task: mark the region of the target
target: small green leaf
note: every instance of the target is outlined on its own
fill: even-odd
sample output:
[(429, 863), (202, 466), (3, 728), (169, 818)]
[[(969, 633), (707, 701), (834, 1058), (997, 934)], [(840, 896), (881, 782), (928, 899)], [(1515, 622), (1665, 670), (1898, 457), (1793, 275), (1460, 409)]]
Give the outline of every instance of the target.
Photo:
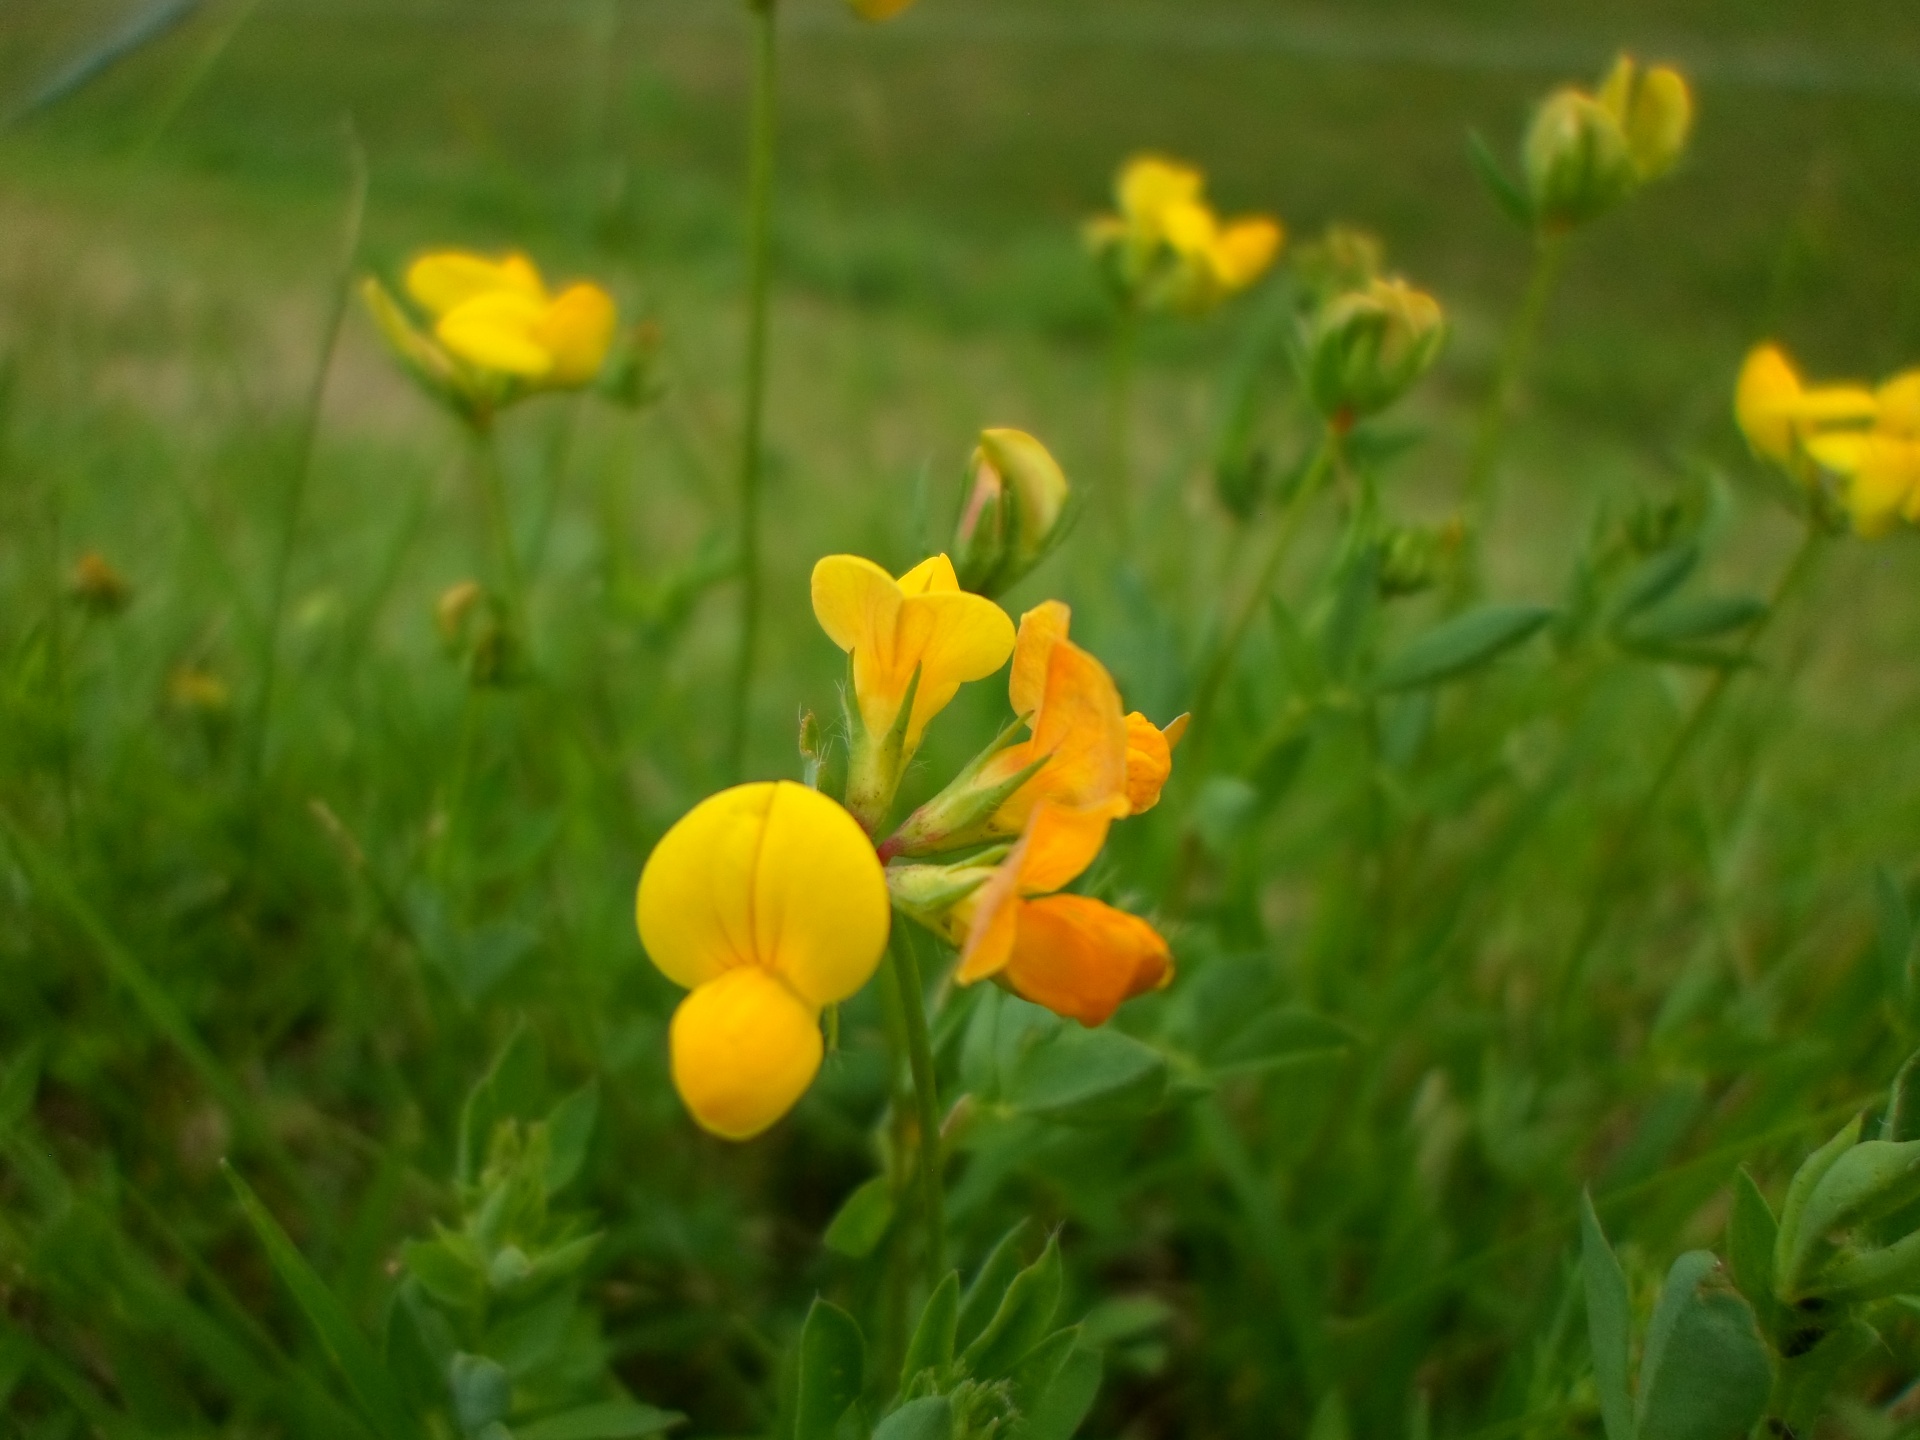
[(886, 1234), (894, 1215), (894, 1200), (889, 1182), (885, 1176), (875, 1176), (856, 1188), (843, 1203), (824, 1233), (823, 1243), (828, 1249), (848, 1258), (859, 1259), (871, 1254)]
[(463, 1430), (472, 1435), (504, 1419), (511, 1408), (512, 1382), (504, 1368), (489, 1357), (460, 1352), (454, 1356), (448, 1373), (455, 1415)]
[(1880, 1140), (1903, 1142), (1920, 1138), (1920, 1052), (1916, 1052), (1905, 1061), (1892, 1083), (1887, 1111), (1883, 1118)]
[(1675, 591), (1692, 574), (1701, 557), (1698, 543), (1688, 541), (1646, 557), (1621, 584), (1614, 606), (1614, 621), (1616, 625), (1657, 604)]
[(1104, 1027), (1090, 1030), (1076, 1025), (1063, 1025), (1029, 1049), (1015, 1068), (1004, 1097), (1013, 1108), (1024, 1113), (1067, 1122), (1097, 1123), (1136, 1116), (1155, 1108), (1165, 1092), (1166, 1063), (1158, 1051), (1120, 1032)]
[(1307, 1009), (1291, 1006), (1261, 1013), (1208, 1054), (1208, 1069), (1220, 1076), (1257, 1073), (1343, 1054), (1352, 1048), (1356, 1036), (1347, 1027)]
[(1860, 1142), (1835, 1159), (1806, 1200), (1796, 1244), (1790, 1249), (1783, 1277), (1789, 1293), (1797, 1298), (1817, 1267), (1814, 1263), (1831, 1233), (1868, 1224), (1920, 1198), (1920, 1141), (1902, 1142), (1875, 1141)]
[(1783, 1360), (1780, 1376), (1769, 1408), (1790, 1435), (1811, 1436), (1826, 1408), (1827, 1399), (1840, 1372), (1881, 1342), (1875, 1331), (1856, 1317), (1823, 1334), (1819, 1333), (1809, 1348)]
[(1824, 1241), (1824, 1235), (1817, 1231), (1803, 1237), (1803, 1213), (1814, 1190), (1828, 1171), (1858, 1141), (1864, 1117), (1855, 1116), (1846, 1126), (1801, 1165), (1790, 1182), (1780, 1215), (1773, 1270), (1776, 1295), (1785, 1301), (1796, 1297), (1799, 1270), (1813, 1246)]
[(1636, 1440), (1629, 1373), (1630, 1305), (1626, 1279), (1602, 1229), (1589, 1192), (1582, 1195), (1582, 1264), (1594, 1374), (1607, 1440)]
[(1777, 1305), (1773, 1285), (1773, 1264), (1778, 1228), (1770, 1207), (1744, 1166), (1735, 1175), (1727, 1239), (1729, 1263), (1735, 1282), (1753, 1305), (1766, 1333), (1777, 1336)]
[(860, 1397), (864, 1373), (864, 1341), (858, 1325), (848, 1313), (817, 1297), (811, 1306), (801, 1334), (794, 1440), (831, 1440), (839, 1420)]
[(951, 1440), (953, 1433), (952, 1403), (947, 1395), (934, 1395), (909, 1401), (883, 1419), (873, 1433), (873, 1440)]
[(1662, 649), (1680, 647), (1719, 637), (1752, 625), (1765, 616), (1768, 608), (1765, 602), (1752, 597), (1732, 596), (1710, 596), (1672, 602), (1641, 615), (1620, 633), (1629, 644)]
[(1521, 604), (1487, 604), (1453, 617), (1418, 636), (1384, 662), (1374, 680), (1375, 691), (1386, 693), (1440, 683), (1460, 676), (1496, 658), (1538, 632), (1556, 613), (1549, 607)]
[(1040, 1341), (1016, 1365), (1009, 1376), (1009, 1391), (1015, 1410), (1023, 1415), (1033, 1413), (1061, 1373), (1069, 1357), (1077, 1349), (1082, 1333), (1078, 1326), (1055, 1331)]
[(1062, 1264), (1057, 1241), (1050, 1239), (1040, 1259), (1014, 1277), (991, 1321), (962, 1354), (962, 1363), (969, 1376), (990, 1381), (1008, 1376), (1020, 1362), (1049, 1333), (1062, 1291)]
[(240, 1175), (224, 1160), (220, 1162), (247, 1221), (264, 1248), (273, 1269), (307, 1319), (328, 1356), (341, 1373), (366, 1417), (382, 1440), (410, 1440), (421, 1432), (405, 1406), (399, 1389), (381, 1363), (370, 1341), (361, 1333), (345, 1309)]
[(1736, 1440), (1747, 1435), (1765, 1410), (1773, 1379), (1769, 1354), (1748, 1303), (1728, 1285), (1717, 1259), (1708, 1251), (1692, 1251), (1678, 1258), (1669, 1272), (1646, 1337), (1637, 1410), (1639, 1440)]
[(533, 1118), (544, 1082), (545, 1067), (544, 1050), (538, 1035), (522, 1021), (516, 1027), (485, 1076), (471, 1090), (462, 1109), (457, 1136), (456, 1179), (463, 1184), (477, 1183), (496, 1124), (503, 1118)]
[(1511, 180), (1478, 132), (1469, 130), (1467, 144), (1468, 158), (1476, 174), (1503, 214), (1523, 229), (1535, 229), (1536, 221), (1531, 202), (1524, 192)]
[(599, 1091), (597, 1082), (590, 1082), (562, 1099), (546, 1116), (550, 1147), (545, 1179), (546, 1192), (551, 1196), (563, 1189), (577, 1177), (584, 1164), (598, 1115)]
[(969, 1346), (982, 1332), (1000, 1308), (1008, 1286), (1024, 1267), (1019, 1248), (1029, 1222), (1023, 1219), (1015, 1224), (996, 1245), (965, 1292), (957, 1318), (955, 1343), (959, 1346)]
[[(1912, 961), (1915, 937), (1913, 918), (1900, 883), (1887, 868), (1881, 867), (1875, 872), (1876, 942), (1886, 979), (1888, 992), (1899, 1004), (1906, 1005), (1912, 994)], [(1887, 1139), (1917, 1137), (1882, 1135)]]
[(953, 1361), (960, 1314), (959, 1279), (957, 1272), (949, 1272), (927, 1301), (908, 1347), (901, 1371), (899, 1393), (905, 1396), (918, 1376), (927, 1371), (943, 1374)]
[(1087, 1416), (1098, 1394), (1103, 1372), (1103, 1363), (1098, 1351), (1081, 1348), (1072, 1351), (1051, 1385), (1029, 1413), (1027, 1424), (1020, 1434), (1022, 1440), (1070, 1440)]
[(1336, 1389), (1326, 1393), (1316, 1408), (1307, 1432), (1307, 1440), (1350, 1440), (1351, 1428), (1344, 1399)]
[(514, 1440), (635, 1440), (664, 1432), (685, 1422), (685, 1416), (629, 1400), (623, 1399), (588, 1405), (515, 1426), (513, 1432)]

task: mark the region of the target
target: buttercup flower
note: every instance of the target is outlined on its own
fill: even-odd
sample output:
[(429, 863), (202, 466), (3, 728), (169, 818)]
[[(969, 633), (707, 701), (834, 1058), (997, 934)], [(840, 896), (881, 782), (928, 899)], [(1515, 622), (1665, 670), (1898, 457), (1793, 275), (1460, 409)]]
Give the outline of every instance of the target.
[(610, 295), (598, 285), (578, 282), (556, 294), (550, 292), (535, 265), (517, 252), (496, 261), (463, 252), (431, 252), (412, 263), (406, 277), (406, 291), (430, 322), (430, 334), (422, 328), (375, 278), (363, 282), (363, 298), (397, 356), (430, 391), (473, 419), (483, 419), (510, 401), (544, 390), (578, 389), (595, 381), (605, 364), (617, 326), (617, 309)]
[(1244, 217), (1224, 224), (1204, 199), (1204, 176), (1192, 167), (1154, 155), (1140, 155), (1127, 162), (1117, 178), (1114, 191), (1119, 214), (1097, 217), (1086, 228), (1086, 240), (1125, 301), (1149, 310), (1204, 311), (1257, 281), (1278, 257), (1285, 235), (1280, 223), (1267, 216)]
[(956, 531), (957, 575), (963, 588), (991, 598), (1005, 591), (1031, 571), (1060, 540), (1066, 523), (1070, 486), (1059, 464), (1040, 441), (1020, 430), (1000, 428), (984, 430), (971, 462), (972, 485)]
[(817, 791), (785, 781), (740, 785), (704, 800), (672, 827), (650, 855), (638, 886), (636, 911), (640, 937), (656, 967), (690, 992), (675, 1012), (669, 1033), (674, 1084), (697, 1121), (714, 1134), (739, 1141), (758, 1135), (787, 1113), (809, 1086), (823, 1059), (819, 1012), (857, 992), (872, 975), (884, 951), (890, 926), (887, 883), (870, 841), (848, 811)]
[(852, 656), (852, 682), (858, 725), (850, 757), (848, 805), (869, 827), (883, 823), (904, 766), (916, 750), (928, 722), (953, 699), (961, 684), (990, 675), (1006, 662), (1015, 641), (1012, 622), (994, 602), (961, 590), (952, 562), (943, 553), (920, 563), (897, 580), (873, 562), (851, 555), (829, 556), (816, 563), (810, 584), (815, 618), (835, 644)]
[(1549, 95), (1536, 112), (1524, 144), (1524, 167), (1535, 216), (1548, 229), (1564, 229), (1599, 217), (1642, 186), (1671, 170), (1683, 152), (1693, 124), (1693, 99), (1683, 76), (1671, 67), (1657, 66), (1643, 71), (1630, 56), (1621, 55), (1595, 95), (1571, 86)]
[(949, 930), (964, 934), (956, 982), (965, 985), (994, 977), (1023, 998), (1090, 1027), (1104, 1023), (1125, 1000), (1168, 984), (1173, 972), (1171, 953), (1164, 939), (1146, 921), (1086, 896), (1053, 894), (1080, 874), (1093, 857), (1083, 850), (1083, 830), (1077, 816), (1055, 803), (1037, 804), (1018, 843), (981, 887), (954, 907)]
[(1881, 406), (1873, 393), (1856, 384), (1807, 387), (1781, 347), (1767, 342), (1749, 351), (1736, 385), (1735, 410), (1737, 422), (1755, 453), (1784, 467), (1803, 484), (1811, 483), (1801, 451), (1811, 436), (1838, 426), (1860, 425), (1876, 420)]

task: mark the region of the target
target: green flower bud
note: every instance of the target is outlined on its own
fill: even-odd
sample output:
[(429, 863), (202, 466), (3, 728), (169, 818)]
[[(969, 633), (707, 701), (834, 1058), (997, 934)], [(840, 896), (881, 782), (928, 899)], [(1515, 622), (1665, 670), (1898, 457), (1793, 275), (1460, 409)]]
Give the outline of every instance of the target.
[(1337, 428), (1344, 428), (1393, 404), (1430, 368), (1445, 341), (1447, 322), (1435, 298), (1395, 278), (1374, 280), (1325, 304), (1309, 323), (1307, 339), (1308, 386), (1316, 407)]
[(1580, 90), (1565, 88), (1550, 96), (1537, 110), (1525, 142), (1524, 165), (1534, 212), (1543, 228), (1566, 229), (1600, 217), (1632, 193), (1641, 180), (1627, 136), (1613, 110)]
[(1040, 441), (1019, 430), (1001, 428), (984, 430), (971, 462), (973, 482), (957, 530), (954, 551), (961, 588), (991, 598), (1005, 592), (1033, 569), (1065, 535), (1070, 487), (1062, 469)]

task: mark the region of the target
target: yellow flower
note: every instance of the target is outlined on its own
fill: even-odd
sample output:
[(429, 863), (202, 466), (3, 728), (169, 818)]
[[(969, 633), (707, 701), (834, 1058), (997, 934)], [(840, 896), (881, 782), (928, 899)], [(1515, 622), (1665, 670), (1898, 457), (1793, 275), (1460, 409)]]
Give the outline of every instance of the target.
[(1126, 161), (1115, 182), (1115, 195), (1122, 217), (1132, 233), (1154, 243), (1167, 238), (1167, 215), (1197, 204), (1203, 198), (1204, 176), (1195, 168), (1154, 154), (1141, 154)]
[(1630, 56), (1622, 53), (1602, 84), (1598, 98), (1621, 128), (1641, 184), (1671, 171), (1684, 151), (1695, 119), (1693, 99), (1685, 78), (1671, 66), (1655, 66), (1643, 71)]
[(581, 282), (553, 295), (530, 260), (516, 252), (496, 261), (465, 252), (432, 252), (412, 263), (406, 278), (406, 291), (431, 324), (425, 331), (375, 278), (363, 282), (362, 297), (397, 357), (431, 392), (470, 419), (483, 423), (501, 406), (539, 391), (577, 389), (592, 383), (604, 367), (617, 328), (617, 309), (609, 293), (595, 285)]
[(1802, 483), (1810, 482), (1799, 453), (1811, 436), (1823, 430), (1869, 422), (1878, 417), (1880, 406), (1873, 393), (1852, 384), (1808, 388), (1780, 346), (1767, 342), (1748, 352), (1735, 388), (1735, 419), (1755, 453), (1788, 469)]
[(1277, 258), (1285, 236), (1280, 224), (1267, 216), (1250, 217), (1223, 224), (1204, 198), (1204, 176), (1195, 168), (1157, 155), (1142, 154), (1127, 161), (1114, 183), (1118, 214), (1097, 217), (1086, 226), (1087, 242), (1128, 304), (1154, 310), (1197, 312), (1207, 310), (1258, 280)]
[(1870, 539), (1887, 534), (1900, 519), (1920, 524), (1920, 371), (1907, 371), (1882, 384), (1873, 394), (1875, 421), (1872, 431), (1842, 430), (1813, 435), (1803, 441), (1806, 451), (1818, 465), (1846, 480), (1843, 499), (1857, 533)]
[[(810, 583), (814, 614), (831, 640), (852, 657), (852, 681), (861, 734), (855, 736), (849, 776), (848, 805), (868, 826), (880, 825), (898, 784), (900, 772), (917, 748), (927, 723), (953, 699), (961, 684), (990, 675), (1005, 663), (1014, 643), (1013, 623), (993, 601), (961, 590), (951, 561), (943, 554), (924, 561), (896, 580), (875, 563), (853, 555), (829, 556), (816, 563)], [(913, 689), (912, 710), (902, 715), (909, 689)], [(898, 725), (897, 750), (889, 743)]]
[(1147, 922), (1086, 896), (1052, 894), (1078, 876), (1093, 859), (1084, 849), (1084, 833), (1078, 818), (1065, 808), (1048, 801), (1034, 808), (1022, 837), (989, 879), (954, 910), (953, 924), (966, 932), (955, 980), (964, 985), (994, 977), (1023, 998), (1090, 1027), (1104, 1023), (1125, 1000), (1170, 983), (1173, 960), (1165, 941)]
[(1156, 806), (1172, 768), (1172, 754), (1186, 731), (1189, 717), (1183, 713), (1163, 728), (1157, 727), (1140, 711), (1127, 714), (1126, 794), (1131, 814), (1142, 814)]
[(639, 883), (636, 910), (640, 938), (657, 968), (691, 992), (676, 1010), (669, 1033), (674, 1084), (697, 1121), (714, 1134), (737, 1140), (760, 1134), (789, 1111), (811, 1082), (823, 1058), (818, 1019), (822, 1007), (850, 998), (871, 977), (885, 948), (891, 918), (880, 861), (858, 823), (834, 801), (806, 787), (783, 781), (740, 785), (704, 800), (671, 828), (651, 853)]

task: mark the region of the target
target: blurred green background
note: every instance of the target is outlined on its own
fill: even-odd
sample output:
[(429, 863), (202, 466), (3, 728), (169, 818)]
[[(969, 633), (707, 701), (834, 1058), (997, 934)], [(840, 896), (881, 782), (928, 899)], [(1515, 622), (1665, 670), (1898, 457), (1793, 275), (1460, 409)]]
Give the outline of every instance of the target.
[[(630, 889), (653, 839), (723, 777), (721, 708), (735, 606), (724, 577), (743, 315), (740, 211), (749, 30), (732, 0), (212, 0), (67, 92), (59, 81), (137, 13), (104, 0), (0, 0), (0, 623), (9, 664), (0, 788), (18, 844), (0, 882), (0, 1040), (53, 1177), (10, 1149), (0, 1245), (12, 1347), (0, 1353), (21, 1426), (111, 1428), (52, 1376), (99, 1395), (126, 1433), (199, 1433), (263, 1413), (222, 1395), (216, 1364), (100, 1256), (130, 1246), (195, 1295), (213, 1271), (263, 1314), (278, 1303), (212, 1165), (242, 1125), (131, 993), (85, 915), (121, 938), (256, 1105), (313, 1187), (258, 1183), (361, 1316), (376, 1314), (397, 1240), (442, 1215), (459, 1099), (520, 1018), (543, 1034), (557, 1075), (606, 1087), (586, 1199), (608, 1230), (593, 1287), (618, 1375), (709, 1434), (764, 1428), (775, 1353), (812, 1288), (856, 1283), (817, 1250), (818, 1231), (873, 1164), (867, 1126), (885, 1090), (875, 1044), (850, 1044), (791, 1128), (745, 1151), (696, 1137), (665, 1083), (661, 1027), (673, 997), (632, 936)], [(1531, 103), (1558, 81), (1596, 78), (1620, 46), (1695, 76), (1701, 124), (1684, 169), (1579, 239), (1518, 414), (1492, 562), (1501, 594), (1553, 601), (1596, 512), (1719, 486), (1718, 583), (1763, 589), (1794, 531), (1731, 428), (1728, 395), (1745, 346), (1778, 335), (1817, 372), (1876, 377), (1920, 357), (1920, 12), (1903, 0), (1230, 4), (1215, 0), (925, 0), (894, 25), (863, 28), (829, 0), (789, 0), (784, 28), (765, 663), (756, 688), (752, 773), (794, 775), (798, 708), (833, 712), (841, 663), (801, 598), (814, 557), (851, 549), (900, 569), (946, 541), (972, 436), (986, 424), (1031, 429), (1096, 493), (1105, 457), (1108, 307), (1078, 239), (1126, 154), (1153, 147), (1203, 165), (1221, 209), (1279, 214), (1297, 244), (1336, 220), (1366, 227), (1453, 318), (1452, 346), (1403, 419), (1425, 444), (1394, 472), (1394, 504), (1414, 518), (1447, 516), (1529, 251), (1466, 162), (1470, 130), (1510, 158)], [(1307, 1289), (1348, 1318), (1402, 1292), (1366, 1267), (1390, 1234), (1410, 1105), (1466, 1132), (1532, 1123), (1533, 1149), (1495, 1146), (1452, 1180), (1449, 1236), (1404, 1273), (1410, 1333), (1348, 1361), (1392, 1376), (1369, 1433), (1395, 1434), (1406, 1376), (1429, 1376), (1444, 1434), (1513, 1434), (1528, 1391), (1511, 1371), (1557, 1304), (1552, 1259), (1580, 1182), (1709, 1156), (1646, 1220), (1650, 1246), (1711, 1227), (1712, 1190), (1738, 1158), (1794, 1160), (1832, 1109), (1884, 1079), (1901, 1035), (1852, 961), (1872, 927), (1868, 872), (1914, 863), (1915, 554), (1906, 539), (1834, 555), (1703, 791), (1649, 846), (1630, 927), (1578, 1041), (1559, 1048), (1529, 1028), (1532, 961), (1565, 942), (1596, 817), (1623, 807), (1690, 679), (1643, 673), (1586, 718), (1599, 739), (1559, 806), (1423, 964), (1446, 967), (1448, 999), (1425, 1014), (1366, 970), (1365, 896), (1337, 832), (1353, 798), (1316, 772), (1221, 864), (1232, 903), (1191, 917), (1182, 964), (1251, 956), (1272, 994), (1328, 1011), (1380, 1045), (1427, 1027), (1353, 1105), (1322, 1070), (1237, 1098), (1269, 1191), (1316, 1248)], [(553, 276), (596, 276), (660, 331), (660, 402), (636, 416), (565, 399), (527, 407), (503, 427), (517, 523), (539, 573), (536, 634), (554, 683), (522, 703), (471, 690), (433, 632), (433, 598), (476, 568), (459, 433), (407, 386), (356, 309), (330, 375), (289, 584), (279, 690), (261, 731), (259, 623), (334, 273), (354, 147), (371, 179), (361, 265), (391, 278), (423, 247), (526, 248)], [(1163, 1339), (1112, 1362), (1098, 1433), (1303, 1433), (1315, 1386), (1270, 1334), (1299, 1291), (1241, 1269), (1249, 1191), (1181, 1125), (1165, 1120), (1119, 1144), (1041, 1136), (955, 1203), (969, 1259), (1018, 1212), (1071, 1223), (1083, 1293), (1153, 1294), (1173, 1316)], [(1007, 604), (1061, 593), (1134, 704), (1163, 721), (1188, 703), (1199, 639), (1242, 550), (1212, 491), (1233, 377), (1254, 376), (1262, 441), (1288, 459), (1301, 440), (1271, 291), (1198, 324), (1149, 332), (1138, 442), (1147, 544), (1123, 558), (1096, 522)], [(1108, 891), (1163, 904), (1197, 822), (1185, 793), (1117, 844)], [(97, 548), (134, 586), (125, 617), (81, 622), (54, 600), (76, 556)], [(965, 697), (929, 742), (923, 788), (991, 734), (998, 682)], [(1544, 721), (1476, 751), (1506, 777), (1538, 778)], [(168, 695), (182, 667), (219, 677), (232, 705), (203, 715)], [(1228, 746), (1252, 747), (1264, 692), (1253, 688)], [(298, 1323), (275, 1311), (274, 1335), (312, 1360)]]

